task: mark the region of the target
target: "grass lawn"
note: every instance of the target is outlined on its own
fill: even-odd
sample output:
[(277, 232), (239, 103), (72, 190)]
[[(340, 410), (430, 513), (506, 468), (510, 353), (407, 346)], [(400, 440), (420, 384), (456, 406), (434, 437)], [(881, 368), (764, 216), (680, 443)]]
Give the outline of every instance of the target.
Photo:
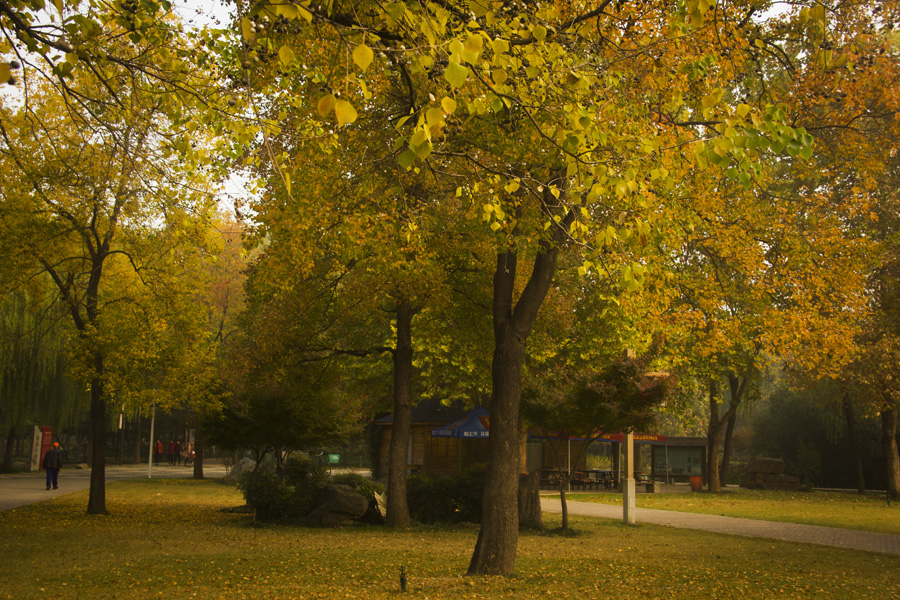
[[(636, 494), (636, 507), (699, 513), (864, 530), (896, 534), (900, 534), (900, 503), (893, 501), (889, 507), (883, 494), (860, 496), (854, 493), (840, 492), (787, 492), (738, 489), (726, 491), (720, 494), (701, 492), (670, 494)], [(622, 506), (621, 494), (568, 494), (567, 500), (596, 502)]]
[[(522, 533), (515, 577), (463, 577), (478, 533), (476, 527), (418, 528), (402, 531), (366, 526), (333, 530), (251, 525), (249, 515), (226, 510), (244, 504), (235, 489), (216, 481), (168, 480), (138, 480), (111, 483), (108, 487), (109, 517), (86, 516), (87, 491), (0, 513), (0, 598), (120, 599), (177, 598), (279, 599), (310, 598), (579, 598), (681, 598), (728, 599), (809, 597), (828, 598), (892, 598), (900, 589), (900, 557), (842, 549), (736, 537), (644, 525), (629, 528), (616, 521), (574, 517), (571, 522), (578, 535), (564, 537), (549, 533)], [(405, 597), (398, 593), (399, 566), (407, 566), (410, 592)], [(557, 517), (548, 515), (548, 528), (558, 525)]]

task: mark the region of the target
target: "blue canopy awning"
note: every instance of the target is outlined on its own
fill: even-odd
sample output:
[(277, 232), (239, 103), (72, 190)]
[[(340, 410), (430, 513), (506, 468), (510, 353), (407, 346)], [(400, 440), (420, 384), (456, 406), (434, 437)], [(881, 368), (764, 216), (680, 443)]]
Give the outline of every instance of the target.
[(462, 418), (446, 426), (431, 430), (431, 437), (477, 438), (485, 438), (489, 437), (489, 412), (481, 407), (477, 407)]

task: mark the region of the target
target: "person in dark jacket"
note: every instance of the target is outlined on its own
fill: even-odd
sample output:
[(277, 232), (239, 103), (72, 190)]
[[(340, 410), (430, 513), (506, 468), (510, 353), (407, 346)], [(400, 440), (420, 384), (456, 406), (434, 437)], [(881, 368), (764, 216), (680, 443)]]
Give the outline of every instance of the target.
[(42, 465), (46, 472), (46, 482), (47, 490), (50, 490), (52, 485), (53, 489), (58, 489), (58, 475), (62, 465), (62, 454), (58, 442), (54, 442), (52, 448), (48, 450), (44, 457)]

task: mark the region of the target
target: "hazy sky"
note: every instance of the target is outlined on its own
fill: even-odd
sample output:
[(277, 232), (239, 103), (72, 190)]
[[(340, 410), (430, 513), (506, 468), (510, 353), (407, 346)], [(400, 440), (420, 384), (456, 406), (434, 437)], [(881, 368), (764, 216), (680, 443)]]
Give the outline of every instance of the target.
[[(224, 0), (174, 0), (173, 5), (175, 10), (182, 18), (186, 24), (193, 24), (196, 26), (208, 25), (213, 26), (225, 26), (229, 20), (229, 15), (234, 8), (234, 3), (228, 3)], [(215, 20), (219, 21), (218, 25)]]

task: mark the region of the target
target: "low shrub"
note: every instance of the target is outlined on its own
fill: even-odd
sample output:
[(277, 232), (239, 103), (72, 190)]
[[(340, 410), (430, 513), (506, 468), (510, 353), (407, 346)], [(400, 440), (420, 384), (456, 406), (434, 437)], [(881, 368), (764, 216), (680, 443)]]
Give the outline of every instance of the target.
[(322, 488), (329, 482), (348, 485), (368, 499), (372, 499), (374, 492), (383, 492), (384, 486), (358, 474), (348, 473), (329, 478), (325, 468), (312, 460), (291, 458), (285, 463), (283, 476), (277, 474), (272, 469), (260, 466), (240, 477), (238, 484), (248, 506), (254, 510), (258, 521), (269, 522), (301, 522), (318, 504)]
[(383, 493), (385, 489), (384, 485), (369, 478), (356, 473), (345, 473), (332, 476), (332, 483), (346, 485), (351, 487), (358, 493), (371, 500), (375, 493)]
[(257, 520), (268, 522), (289, 520), (301, 513), (302, 507), (298, 506), (293, 488), (283, 484), (280, 477), (273, 472), (263, 468), (258, 468), (244, 474), (239, 480), (238, 486), (243, 493), (247, 505), (254, 509)]
[(428, 477), (416, 475), (409, 478), (407, 484), (407, 495), (410, 514), (413, 519), (423, 524), (443, 523), (480, 522), (482, 500), (486, 471), (486, 467), (475, 467), (457, 476), (440, 476)]
[(329, 480), (326, 468), (309, 459), (302, 459), (290, 458), (285, 463), (284, 469), (285, 473), (285, 484), (293, 489), (293, 493), (296, 499), (297, 507), (302, 511), (301, 516), (305, 516), (315, 508), (322, 488)]

